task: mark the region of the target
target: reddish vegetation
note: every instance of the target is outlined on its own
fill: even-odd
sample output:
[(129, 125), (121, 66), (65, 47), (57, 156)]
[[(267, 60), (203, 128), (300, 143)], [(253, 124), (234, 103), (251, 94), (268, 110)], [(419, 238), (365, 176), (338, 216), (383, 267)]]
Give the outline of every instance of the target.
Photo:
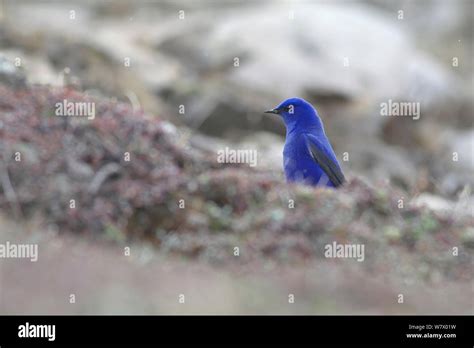
[[(3, 210), (27, 219), (39, 215), (46, 226), (56, 226), (60, 232), (85, 233), (113, 239), (119, 243), (129, 239), (147, 239), (161, 251), (209, 260), (228, 261), (233, 257), (229, 251), (236, 245), (245, 246), (256, 252), (241, 255), (242, 260), (252, 261), (254, 257), (296, 263), (315, 258), (324, 258), (324, 246), (335, 241), (342, 243), (361, 243), (365, 245), (366, 261), (360, 264), (370, 272), (391, 272), (418, 279), (431, 280), (434, 272), (450, 279), (471, 280), (472, 253), (461, 242), (462, 233), (472, 228), (472, 219), (443, 218), (425, 209), (406, 207), (400, 210), (396, 204), (401, 194), (388, 187), (372, 187), (359, 179), (353, 179), (343, 188), (338, 191), (287, 185), (272, 173), (241, 166), (218, 165), (213, 154), (189, 147), (169, 123), (133, 111), (129, 105), (89, 97), (73, 90), (36, 87), (16, 91), (0, 86), (0, 146), (2, 155), (0, 205)], [(64, 100), (95, 102), (96, 114), (95, 120), (55, 116), (55, 104)], [(452, 247), (459, 247), (459, 256), (452, 256)], [(21, 161), (14, 161), (17, 152), (21, 153)], [(70, 199), (75, 199), (75, 209), (70, 208)], [(294, 200), (294, 209), (289, 208), (289, 199)], [(130, 161), (124, 160), (126, 152), (130, 152)]]

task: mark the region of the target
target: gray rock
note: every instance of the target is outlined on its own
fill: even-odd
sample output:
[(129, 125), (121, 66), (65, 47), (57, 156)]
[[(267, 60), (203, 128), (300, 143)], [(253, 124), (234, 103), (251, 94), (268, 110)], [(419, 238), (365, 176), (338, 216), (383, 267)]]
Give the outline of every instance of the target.
[(467, 197), (457, 202), (446, 199), (442, 197), (427, 193), (422, 193), (411, 201), (412, 205), (418, 207), (426, 207), (442, 215), (452, 217), (455, 219), (467, 218), (472, 217), (472, 207), (474, 203), (474, 197)]
[(17, 68), (13, 62), (9, 60), (4, 56), (0, 55), (0, 83), (5, 84), (14, 88), (18, 88), (26, 86), (26, 79), (25, 75), (21, 69)]

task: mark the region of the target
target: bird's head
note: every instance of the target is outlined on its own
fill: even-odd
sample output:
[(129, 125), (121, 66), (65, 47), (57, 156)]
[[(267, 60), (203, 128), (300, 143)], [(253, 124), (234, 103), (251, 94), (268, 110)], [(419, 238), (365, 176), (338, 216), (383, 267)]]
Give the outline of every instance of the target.
[(295, 129), (296, 127), (307, 128), (318, 128), (323, 130), (322, 123), (316, 111), (310, 103), (301, 98), (291, 98), (284, 101), (275, 108), (264, 112), (279, 115), (283, 118), (288, 131)]

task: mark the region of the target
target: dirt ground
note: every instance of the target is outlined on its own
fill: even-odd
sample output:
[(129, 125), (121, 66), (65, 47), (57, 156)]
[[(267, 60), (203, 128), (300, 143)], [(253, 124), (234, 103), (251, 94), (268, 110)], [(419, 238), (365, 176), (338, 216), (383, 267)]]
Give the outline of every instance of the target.
[[(58, 235), (53, 232), (35, 230), (35, 226), (11, 224), (3, 219), (0, 230), (0, 241), (39, 243), (39, 261), (4, 259), (0, 264), (0, 313), (5, 314), (328, 314), (437, 314), (472, 313), (472, 282), (460, 282), (435, 286), (420, 282), (406, 285), (400, 278), (395, 282), (389, 277), (370, 275), (358, 268), (356, 262), (347, 260), (338, 264), (328, 261), (314, 260), (296, 267), (281, 266), (271, 262), (255, 265), (240, 265), (238, 256), (233, 263), (222, 267), (198, 261), (191, 262), (172, 256), (164, 257), (145, 244), (130, 244), (130, 256), (126, 256), (122, 247), (108, 242), (81, 238), (70, 235)], [(398, 294), (404, 294), (404, 303), (398, 303)], [(70, 303), (70, 294), (75, 294), (75, 303)], [(294, 303), (289, 303), (289, 295), (294, 294)], [(179, 303), (179, 297), (183, 293), (185, 303)]]

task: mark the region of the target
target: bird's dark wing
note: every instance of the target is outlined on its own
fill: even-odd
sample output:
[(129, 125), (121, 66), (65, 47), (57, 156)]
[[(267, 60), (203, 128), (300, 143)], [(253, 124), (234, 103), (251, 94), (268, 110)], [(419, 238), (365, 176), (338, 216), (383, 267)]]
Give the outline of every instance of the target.
[(313, 135), (309, 134), (304, 134), (303, 136), (305, 139), (306, 145), (314, 161), (318, 163), (321, 168), (326, 174), (333, 184), (337, 187), (341, 185), (345, 182), (345, 178), (334, 155), (331, 156), (328, 149), (324, 146), (324, 144)]

